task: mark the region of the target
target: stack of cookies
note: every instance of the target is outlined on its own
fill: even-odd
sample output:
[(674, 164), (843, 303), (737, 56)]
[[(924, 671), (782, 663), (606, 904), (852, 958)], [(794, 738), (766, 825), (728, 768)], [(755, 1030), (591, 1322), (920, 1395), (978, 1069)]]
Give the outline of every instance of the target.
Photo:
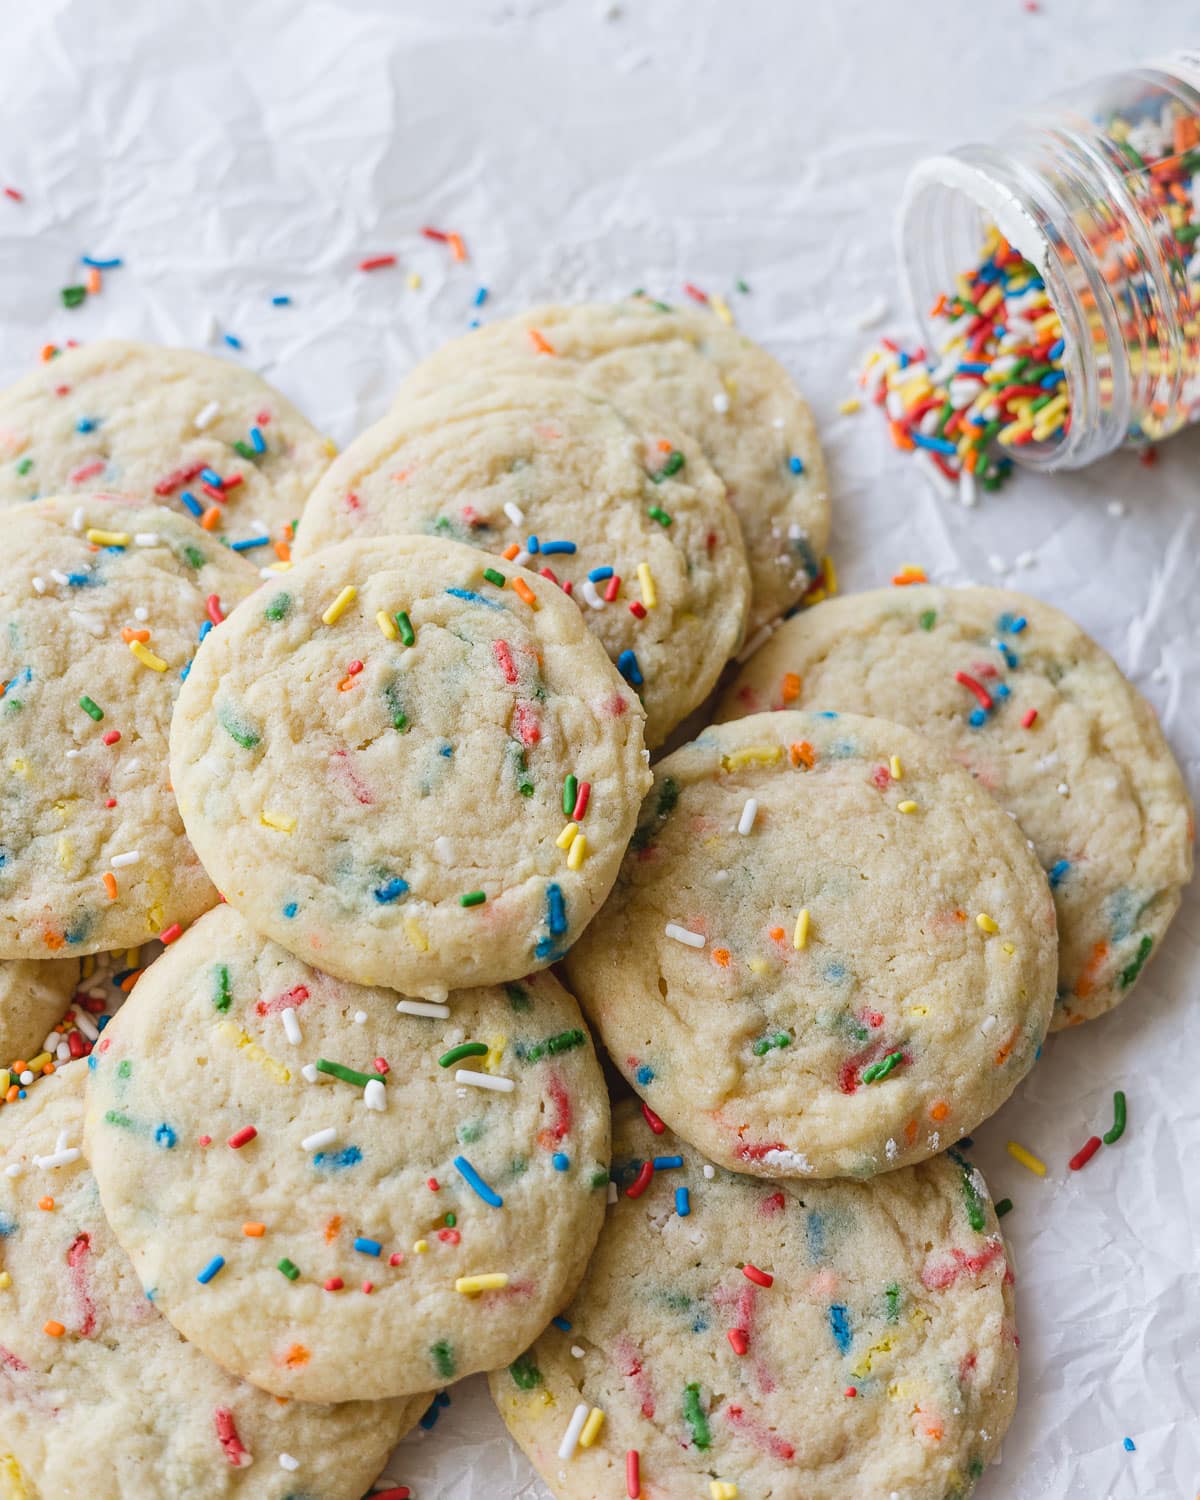
[[(0, 579), (6, 761), (0, 832), (0, 1043), (27, 1056), (57, 1020), (61, 1038), (15, 1078), (0, 1118), (0, 1493), (26, 1500), (145, 1496), (355, 1500), (442, 1387), (486, 1370), (500, 1414), (556, 1498), (963, 1500), (996, 1452), (1017, 1400), (1012, 1278), (986, 1185), (956, 1144), (1003, 1103), (1034, 1064), (1047, 1031), (1097, 1016), (1128, 995), (1166, 930), (1191, 869), (1188, 796), (1153, 716), (1111, 661), (1057, 610), (1000, 590), (915, 587), (822, 601), (829, 504), (812, 420), (781, 366), (723, 323), (637, 299), (615, 307), (546, 308), (468, 336), (413, 371), (386, 418), (337, 457), (277, 392), (216, 360), (124, 344), (69, 353), (0, 399), (6, 511)], [(161, 942), (110, 1025), (61, 1018), (85, 957)], [(655, 751), (697, 710), (717, 721), (649, 767)]]

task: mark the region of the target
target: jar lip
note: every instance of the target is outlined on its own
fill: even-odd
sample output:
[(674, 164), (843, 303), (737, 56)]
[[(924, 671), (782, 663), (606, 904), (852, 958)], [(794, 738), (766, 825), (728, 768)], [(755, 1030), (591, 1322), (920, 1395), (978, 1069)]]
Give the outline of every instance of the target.
[(991, 173), (972, 164), (956, 152), (924, 158), (913, 167), (905, 183), (898, 212), (897, 222), (899, 235), (903, 239), (904, 227), (920, 193), (930, 187), (957, 190), (971, 199), (1000, 231), (1011, 246), (1033, 265), (1040, 276), (1045, 277), (1049, 261), (1049, 249), (1044, 232), (1020, 199)]

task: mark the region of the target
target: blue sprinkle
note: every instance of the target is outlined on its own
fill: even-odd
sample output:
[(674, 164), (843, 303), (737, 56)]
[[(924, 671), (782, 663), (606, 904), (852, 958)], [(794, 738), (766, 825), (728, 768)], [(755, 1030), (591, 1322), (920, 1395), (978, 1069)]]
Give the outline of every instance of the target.
[(430, 1404), (424, 1415), (420, 1418), (419, 1425), (425, 1431), (431, 1430), (438, 1420), (442, 1408), (450, 1404), (450, 1399), (445, 1392), (440, 1392)]
[(622, 676), (632, 685), (636, 687), (642, 685), (644, 681), (634, 650), (627, 648), (620, 653), (617, 660), (617, 667)]
[(957, 455), (957, 449), (954, 443), (947, 439), (930, 436), (915, 431), (910, 434), (913, 441), (917, 446), (949, 456)]
[(267, 448), (265, 439), (259, 427), (256, 425), (250, 428), (250, 434), (251, 444), (255, 452), (262, 454), (266, 452)]
[(470, 590), (452, 587), (445, 589), (447, 593), (454, 597), (470, 602), (480, 604), (495, 610), (503, 610), (504, 606), (486, 598), (477, 592)]
[(1070, 862), (1065, 859), (1060, 859), (1048, 870), (1048, 880), (1052, 889), (1056, 889), (1060, 884), (1070, 868)]
[(978, 374), (982, 375), (987, 373), (990, 367), (988, 364), (977, 362), (963, 362), (958, 365), (957, 372), (961, 374)]
[(488, 295), (488, 288), (484, 286), (480, 286), (477, 290), (474, 297), (474, 305), (477, 307), (481, 306), (486, 302)]
[(357, 1252), (374, 1257), (380, 1256), (382, 1247), (380, 1242), (364, 1237), (357, 1237), (354, 1242), (354, 1248)]
[(828, 719), (835, 719), (839, 717), (838, 713), (835, 711), (818, 711), (816, 716)]
[(532, 554), (538, 553), (540, 547), (539, 538), (535, 535), (531, 535), (527, 537), (525, 550)]
[(89, 1070), (94, 1071), (96, 1070), (98, 1060), (94, 1053), (88, 1055), (87, 1062)]
[(270, 539), (267, 535), (239, 540), (230, 544), (231, 550), (238, 552), (244, 552), (269, 544)]
[(92, 581), (91, 576), (87, 573), (71, 573), (67, 575), (69, 585), (77, 587), (88, 586)]
[(684, 1165), (682, 1155), (665, 1155), (653, 1158), (653, 1163), (655, 1171), (680, 1168)]
[(1125, 1451), (1130, 1452), (1136, 1451), (1136, 1446), (1134, 1442), (1130, 1437), (1126, 1436), (1123, 1440), (1123, 1446)]
[(543, 555), (567, 554), (575, 554), (578, 548), (574, 542), (563, 540), (556, 540), (542, 544), (541, 550)]
[(197, 1275), (196, 1280), (203, 1285), (207, 1285), (226, 1264), (225, 1260), (221, 1255), (216, 1255), (210, 1261)]
[(11, 1236), (16, 1230), (18, 1226), (16, 1221), (6, 1214), (0, 1212), (0, 1238), (5, 1238)]
[(188, 510), (191, 513), (197, 518), (203, 517), (203, 508), (191, 493), (187, 491), (183, 491), (180, 496), (180, 500)]
[(453, 1164), (460, 1174), (477, 1195), (490, 1206), (498, 1208), (503, 1206), (503, 1198), (498, 1194), (482, 1179), (468, 1160), (462, 1156), (458, 1156), (453, 1159)]
[(213, 627), (211, 619), (206, 619), (201, 625), (198, 635), (198, 640), (202, 643)]
[(589, 580), (593, 583), (610, 579), (613, 575), (613, 570), (611, 566), (594, 567), (587, 575)]
[(439, 754), (445, 758), (450, 758), (454, 752), (454, 745), (446, 741), (439, 749)]
[(794, 455), (789, 458), (788, 466), (792, 474), (797, 475), (803, 474), (804, 470), (804, 466), (801, 459)]
[(177, 1136), (175, 1130), (165, 1123), (161, 1123), (154, 1132), (154, 1139), (156, 1144), (165, 1149), (173, 1149), (177, 1143)]
[(381, 885), (375, 888), (373, 893), (376, 900), (379, 904), (387, 904), (394, 901), (409, 890), (408, 882), (399, 877), (392, 877)]
[(689, 1191), (686, 1186), (680, 1186), (675, 1191), (675, 1207), (678, 1217), (686, 1217), (690, 1215), (690, 1206)]
[(654, 1070), (649, 1065), (642, 1065), (637, 1068), (635, 1075), (637, 1081), (640, 1085), (645, 1086), (651, 1083), (655, 1076)]
[(223, 483), (222, 476), (211, 468), (205, 467), (200, 472), (199, 476), (202, 481), (216, 488), (220, 488)]
[(557, 884), (550, 884), (547, 888), (547, 903), (548, 909), (547, 924), (552, 935), (560, 935), (567, 930), (567, 922), (564, 899), (562, 894), (561, 887)]
[(473, 318), (468, 321), (468, 328), (472, 330), (476, 329), (480, 327), (480, 320), (477, 318)]
[(977, 708), (970, 713), (968, 721), (971, 726), (976, 728), (982, 726), (986, 721), (986, 713), (982, 708)]
[(564, 1172), (568, 1170), (570, 1165), (569, 1157), (565, 1153), (557, 1152), (552, 1155), (552, 1163), (555, 1170), (559, 1172)]
[(534, 950), (535, 957), (541, 960), (546, 960), (550, 962), (555, 962), (564, 955), (556, 951), (556, 947), (553, 937), (544, 937), (537, 940)]
[(1065, 340), (1060, 337), (1051, 347), (1047, 352), (1047, 359), (1052, 361), (1058, 359), (1063, 353), (1065, 349)]
[(1012, 621), (1011, 628), (1011, 633), (1020, 634), (1026, 628), (1027, 622), (1026, 617), (1022, 616)]
[(840, 1352), (844, 1354), (849, 1350), (852, 1340), (849, 1310), (844, 1304), (833, 1303), (829, 1309), (829, 1319), (831, 1331)]
[(566, 1332), (571, 1331), (573, 1325), (565, 1318), (561, 1316), (555, 1316), (551, 1321), (553, 1325), (561, 1331)]
[(1042, 377), (1039, 383), (1044, 389), (1051, 390), (1057, 385), (1065, 380), (1065, 372), (1058, 370), (1050, 373)]
[(243, 346), (241, 340), (231, 333), (227, 332), (223, 334), (224, 343), (235, 350), (241, 350)]
[(84, 434), (92, 432), (98, 424), (96, 420), (88, 417), (84, 417), (79, 419), (76, 425), (77, 432)]
[(272, 305), (277, 306), (286, 306), (290, 305), (292, 300), (289, 294), (278, 294), (271, 298)]
[(996, 649), (1000, 651), (1003, 656), (1008, 667), (1013, 669), (1019, 666), (1019, 659), (1009, 646), (1003, 641), (997, 640), (992, 643)]
[(362, 1159), (362, 1152), (357, 1146), (349, 1146), (336, 1153), (318, 1152), (313, 1159), (314, 1165), (319, 1168), (328, 1168), (336, 1170), (342, 1170), (358, 1164)]
[(906, 369), (911, 361), (911, 356), (905, 351), (901, 351), (899, 355), (899, 366), (901, 370)]
[(122, 266), (123, 262), (121, 258), (98, 258), (85, 255), (80, 258), (82, 264), (91, 268), (102, 270), (116, 269)]
[(286, 904), (282, 909), (284, 917), (290, 919), (295, 918), (298, 908), (298, 903), (293, 901)]
[(995, 696), (1000, 699), (1005, 699), (1010, 696), (1011, 690), (1007, 683), (1000, 683), (995, 690)]
[(818, 1211), (809, 1211), (806, 1222), (806, 1242), (809, 1259), (814, 1264), (820, 1264), (826, 1258), (827, 1248), (824, 1218)]

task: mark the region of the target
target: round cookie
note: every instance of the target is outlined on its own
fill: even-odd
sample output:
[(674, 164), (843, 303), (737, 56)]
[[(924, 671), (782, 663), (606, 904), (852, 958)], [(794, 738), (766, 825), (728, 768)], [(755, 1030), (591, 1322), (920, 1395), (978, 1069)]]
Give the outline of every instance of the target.
[(105, 490), (160, 503), (197, 518), (215, 511), (207, 524), (239, 546), (255, 549), (273, 537), (283, 544), (310, 491), (336, 450), (287, 399), (251, 370), (207, 354), (122, 340), (102, 340), (64, 352), (0, 393), (0, 507), (58, 493)]
[(965, 772), (910, 731), (879, 719), (790, 712), (761, 715), (713, 728), (660, 762), (613, 896), (566, 960), (570, 982), (621, 1072), (666, 1123), (728, 1168), (769, 1177), (865, 1176), (924, 1159), (965, 1134), (998, 1108), (1033, 1064), (1051, 1016), (1056, 958), (1054, 907), (1043, 875), (1015, 825)]
[(0, 564), (0, 720), (4, 732), (5, 774), (0, 790), (0, 958), (19, 959), (86, 954), (138, 945), (177, 923), (186, 923), (215, 902), (216, 893), (187, 842), (170, 790), (167, 768), (167, 729), (180, 684), (201, 634), (255, 586), (255, 570), (182, 515), (109, 496), (45, 499), (3, 514), (4, 549)]
[[(0, 962), (0, 1075), (11, 1060), (29, 1061), (39, 1053), (46, 1038), (66, 1012), (79, 979), (80, 965), (76, 958)], [(7, 1090), (7, 1085), (0, 1092), (0, 1098)]]
[(878, 714), (913, 726), (949, 752), (1017, 819), (1049, 877), (1058, 913), (1059, 949), (1058, 998), (1052, 1031), (1102, 1015), (1125, 997), (1164, 935), (1192, 873), (1193, 822), (1186, 786), (1152, 710), (1107, 654), (1060, 611), (1026, 595), (998, 589), (920, 586), (843, 596), (787, 622), (746, 665), (720, 702), (720, 719), (786, 705)]
[(255, 934), (233, 910), (224, 906), (207, 915), (147, 971), (96, 1047), (86, 1134), (105, 1213), (155, 1302), (182, 1334), (227, 1368), (279, 1396), (335, 1401), (415, 1393), (512, 1360), (575, 1291), (603, 1220), (609, 1156), (609, 1105), (600, 1069), (576, 1004), (549, 973), (493, 988), (454, 992), (444, 1008), (333, 980)]
[[(549, 1327), (524, 1356), (489, 1379), (502, 1419), (558, 1500), (638, 1493), (638, 1484), (623, 1485), (632, 1460), (643, 1496), (676, 1500), (768, 1496), (786, 1500), (962, 1499), (997, 1452), (1015, 1407), (1018, 1363), (1010, 1273), (985, 1183), (965, 1160), (941, 1157), (869, 1181), (770, 1185), (711, 1168), (693, 1148), (669, 1134), (655, 1135), (628, 1102), (614, 1112), (614, 1178), (620, 1186), (583, 1286), (565, 1315), (566, 1328)], [(586, 1426), (574, 1452), (567, 1434), (578, 1409), (604, 1414), (596, 1436)], [(645, 1164), (660, 1163), (645, 1186)]]
[(738, 521), (724, 499), (724, 488), (693, 441), (649, 418), (624, 418), (615, 406), (562, 380), (505, 374), (456, 385), (452, 392), (401, 404), (349, 446), (314, 491), (297, 534), (295, 557), (347, 538), (394, 533), (446, 534), (551, 575), (572, 593), (591, 629), (641, 698), (647, 714), (647, 744), (656, 745), (708, 696), (726, 662), (741, 646), (749, 598), (749, 579)]
[(81, 1155), (86, 1067), (78, 1062), (43, 1083), (20, 1113), (0, 1115), (0, 1270), (6, 1275), (0, 1353), (0, 1493), (33, 1500), (124, 1500), (136, 1494), (168, 1495), (177, 1500), (355, 1500), (385, 1465), (389, 1450), (420, 1416), (430, 1397), (324, 1406), (282, 1403), (230, 1375), (181, 1338), (151, 1304), (104, 1218), (89, 1165)]
[(401, 387), (399, 402), (502, 368), (564, 374), (642, 419), (647, 412), (682, 429), (698, 441), (723, 482), (742, 528), (752, 579), (751, 634), (793, 606), (818, 578), (829, 532), (829, 505), (825, 467), (811, 413), (783, 367), (749, 338), (706, 312), (675, 309), (642, 297), (616, 303), (543, 306), (453, 340), (417, 366)]
[(224, 894), (261, 932), (340, 978), (441, 998), (449, 988), (506, 981), (558, 959), (607, 897), (649, 781), (640, 707), (571, 602), (553, 583), (510, 565), (497, 572), (486, 554), (452, 540), (388, 536), (326, 548), (262, 590), (202, 645), (181, 695), (171, 730), (171, 775), (189, 836)]

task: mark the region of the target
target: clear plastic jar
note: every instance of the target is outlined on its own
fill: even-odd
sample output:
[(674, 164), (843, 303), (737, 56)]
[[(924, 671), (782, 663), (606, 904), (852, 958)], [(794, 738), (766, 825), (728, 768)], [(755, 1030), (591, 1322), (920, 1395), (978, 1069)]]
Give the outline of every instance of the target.
[(920, 163), (907, 182), (899, 223), (901, 265), (910, 297), (928, 341), (939, 348), (932, 305), (978, 263), (985, 232), (992, 225), (1035, 268), (1061, 323), (1068, 418), (1053, 435), (1029, 438), (1009, 452), (1019, 462), (1038, 469), (1080, 468), (1130, 440), (1159, 440), (1200, 417), (1200, 50), (1094, 81), (1027, 115), (988, 145), (967, 145)]

